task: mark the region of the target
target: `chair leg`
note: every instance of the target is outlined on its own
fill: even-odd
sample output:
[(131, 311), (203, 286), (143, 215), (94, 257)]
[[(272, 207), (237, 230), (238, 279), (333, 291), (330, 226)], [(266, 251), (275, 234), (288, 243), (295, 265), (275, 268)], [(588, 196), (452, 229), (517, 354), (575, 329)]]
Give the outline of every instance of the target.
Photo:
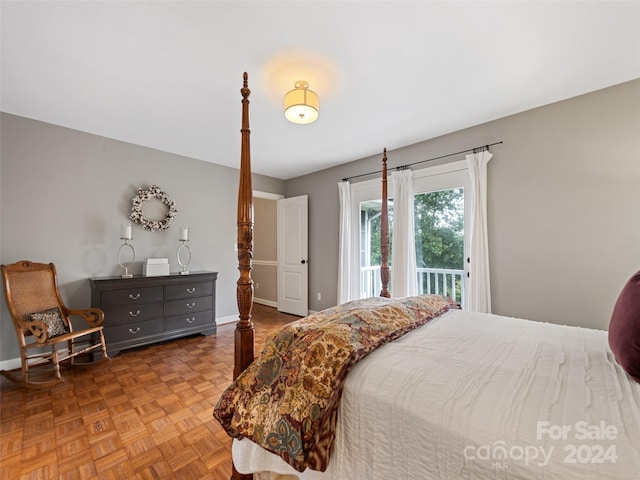
[[(29, 365), (27, 355), (23, 346), (21, 349), (21, 359), (22, 379), (27, 380), (28, 378), (28, 371)], [(10, 378), (12, 377), (8, 377), (6, 378)]]
[[(103, 331), (99, 329), (97, 338), (93, 333), (90, 341), (85, 348), (76, 349), (75, 339), (69, 341), (69, 351), (73, 353), (70, 357), (70, 365), (77, 367), (87, 367), (98, 364), (110, 359), (107, 353), (106, 343)], [(81, 362), (76, 361), (78, 357), (74, 354), (78, 353), (80, 354), (85, 353), (92, 356), (96, 354), (98, 347), (100, 347), (103, 355), (101, 359), (89, 361)]]
[(103, 356), (104, 359), (109, 359), (107, 352), (105, 339), (104, 334), (102, 330), (101, 329), (99, 333), (100, 337), (101, 345)]
[(56, 345), (52, 343), (51, 348), (52, 346), (52, 361), (54, 365), (56, 378), (62, 381), (62, 377), (60, 371), (59, 358)]

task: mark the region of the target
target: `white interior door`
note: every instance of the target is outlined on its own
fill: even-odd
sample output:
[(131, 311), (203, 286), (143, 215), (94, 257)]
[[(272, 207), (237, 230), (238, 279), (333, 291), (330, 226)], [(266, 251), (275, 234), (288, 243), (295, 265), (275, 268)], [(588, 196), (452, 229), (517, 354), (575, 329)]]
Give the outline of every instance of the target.
[(308, 197), (304, 195), (279, 200), (277, 212), (278, 248), (278, 283), (277, 287), (278, 305), (278, 310), (284, 312), (302, 316), (308, 315)]

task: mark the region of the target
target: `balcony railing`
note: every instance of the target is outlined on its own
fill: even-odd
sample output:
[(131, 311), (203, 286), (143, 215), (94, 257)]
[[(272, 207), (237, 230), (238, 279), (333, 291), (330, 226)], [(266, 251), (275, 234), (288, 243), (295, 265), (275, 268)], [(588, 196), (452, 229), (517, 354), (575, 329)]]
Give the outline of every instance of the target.
[[(464, 282), (464, 270), (421, 268), (417, 268), (417, 277), (418, 292), (421, 294), (435, 294), (449, 296), (464, 305), (465, 301)], [(379, 295), (381, 290), (380, 271), (380, 266), (361, 267), (361, 298), (365, 298)]]
[(361, 272), (360, 287), (361, 291), (360, 298), (367, 298), (377, 296), (379, 295), (381, 290), (380, 267), (378, 264), (377, 266), (361, 267)]

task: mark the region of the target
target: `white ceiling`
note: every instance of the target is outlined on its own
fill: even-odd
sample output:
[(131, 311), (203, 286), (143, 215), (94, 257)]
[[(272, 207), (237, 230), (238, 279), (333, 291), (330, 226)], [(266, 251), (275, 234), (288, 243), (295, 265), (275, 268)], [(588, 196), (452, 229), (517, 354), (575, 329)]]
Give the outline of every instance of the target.
[[(251, 94), (251, 151), (254, 172), (286, 179), (410, 144), (566, 98), (640, 77), (640, 2), (592, 2), (387, 1), (175, 1), (171, 2), (113, 1), (1, 1), (1, 111), (232, 167), (239, 167), (242, 73), (248, 71)], [(320, 97), (320, 119), (312, 125), (293, 125), (284, 119), (282, 108), (284, 94), (303, 78)]]

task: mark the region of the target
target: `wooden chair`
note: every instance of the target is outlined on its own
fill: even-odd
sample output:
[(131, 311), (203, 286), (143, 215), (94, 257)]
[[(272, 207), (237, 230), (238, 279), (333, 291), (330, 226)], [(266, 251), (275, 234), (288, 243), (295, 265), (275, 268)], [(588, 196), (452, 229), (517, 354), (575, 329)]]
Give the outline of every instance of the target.
[[(3, 375), (20, 385), (36, 388), (47, 388), (63, 381), (60, 371), (61, 363), (77, 366), (84, 366), (97, 363), (108, 359), (103, 329), (104, 312), (96, 308), (77, 310), (68, 309), (63, 303), (58, 290), (56, 270), (53, 263), (45, 264), (23, 260), (10, 265), (0, 265), (1, 269), (6, 303), (13, 321), (19, 344), (22, 365), (20, 377), (16, 375), (15, 371), (1, 371)], [(75, 331), (70, 316), (80, 316), (90, 327)], [(93, 361), (94, 351), (101, 348), (102, 357)], [(52, 363), (53, 369), (32, 368)]]

